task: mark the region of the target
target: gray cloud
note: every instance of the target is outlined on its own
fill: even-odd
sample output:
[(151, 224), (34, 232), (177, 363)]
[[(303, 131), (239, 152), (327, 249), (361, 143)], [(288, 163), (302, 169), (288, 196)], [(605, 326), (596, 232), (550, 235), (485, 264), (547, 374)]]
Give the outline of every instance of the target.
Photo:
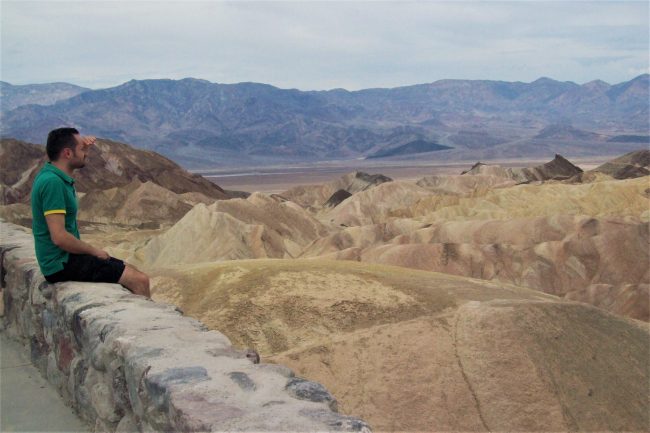
[(66, 2), (53, 1), (33, 2), (3, 0), (0, 12), (2, 27), (2, 79), (17, 84), (39, 82), (64, 81), (91, 87), (113, 86), (129, 79), (198, 77), (217, 82), (257, 81), (288, 88), (308, 89), (389, 87), (434, 81), (445, 78), (490, 79), (531, 81), (541, 76), (584, 83), (597, 78), (616, 84), (648, 70), (648, 2), (412, 2), (404, 1), (382, 2), (232, 2), (102, 1)]

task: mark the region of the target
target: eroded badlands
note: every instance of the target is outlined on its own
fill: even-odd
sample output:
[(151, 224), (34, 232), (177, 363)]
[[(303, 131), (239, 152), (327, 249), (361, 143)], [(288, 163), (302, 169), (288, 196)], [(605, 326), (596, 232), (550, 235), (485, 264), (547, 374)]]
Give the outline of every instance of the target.
[[(107, 170), (108, 184), (98, 185), (99, 174), (82, 182), (80, 206), (84, 238), (152, 274), (153, 299), (178, 305), (187, 314), (226, 334), (236, 345), (258, 349), (264, 362), (285, 363), (299, 374), (323, 383), (338, 398), (340, 411), (364, 418), (377, 431), (502, 431), (647, 430), (650, 421), (647, 383), (650, 379), (650, 255), (650, 151), (634, 152), (586, 172), (560, 156), (541, 166), (510, 169), (479, 163), (462, 174), (448, 175), (425, 173), (414, 182), (355, 172), (325, 184), (298, 186), (280, 194), (230, 192), (208, 185), (194, 175), (183, 174), (183, 188), (174, 188), (167, 174), (159, 180), (140, 173), (123, 180), (114, 173), (131, 173), (139, 166), (131, 161), (147, 156), (139, 151), (111, 154), (109, 146), (97, 146), (95, 171)], [(35, 149), (3, 141), (3, 159), (10, 151), (27, 157), (22, 167), (3, 177), (1, 218), (29, 226), (28, 186), (42, 155)], [(157, 159), (152, 167), (161, 173), (177, 173), (169, 161)]]

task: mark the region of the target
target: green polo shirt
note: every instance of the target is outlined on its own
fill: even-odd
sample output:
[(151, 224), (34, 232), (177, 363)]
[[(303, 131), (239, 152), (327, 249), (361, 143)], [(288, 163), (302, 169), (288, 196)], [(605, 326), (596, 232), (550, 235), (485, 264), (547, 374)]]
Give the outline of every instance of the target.
[(50, 275), (62, 270), (69, 257), (68, 253), (54, 244), (51, 238), (45, 216), (51, 214), (65, 214), (65, 230), (80, 239), (77, 223), (77, 215), (78, 207), (74, 183), (74, 179), (55, 166), (48, 162), (37, 175), (34, 181), (31, 194), (32, 226), (35, 243), (36, 256), (43, 275)]

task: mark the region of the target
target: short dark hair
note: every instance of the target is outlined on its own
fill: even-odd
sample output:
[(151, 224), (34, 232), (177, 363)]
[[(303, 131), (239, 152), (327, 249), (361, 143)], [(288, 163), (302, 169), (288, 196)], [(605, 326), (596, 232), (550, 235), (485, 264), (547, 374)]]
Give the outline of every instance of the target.
[(64, 148), (69, 148), (74, 149), (76, 142), (74, 135), (80, 134), (77, 129), (70, 127), (63, 127), (61, 128), (55, 129), (49, 132), (47, 140), (46, 149), (50, 161), (57, 161), (61, 152)]

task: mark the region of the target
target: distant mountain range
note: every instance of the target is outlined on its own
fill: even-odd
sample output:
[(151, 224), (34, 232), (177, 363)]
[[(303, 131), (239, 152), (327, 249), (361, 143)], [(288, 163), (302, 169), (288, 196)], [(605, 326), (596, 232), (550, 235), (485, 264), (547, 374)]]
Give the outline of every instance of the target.
[(25, 85), (13, 85), (6, 82), (0, 81), (0, 105), (3, 112), (8, 111), (20, 106), (32, 104), (43, 105), (50, 105), (62, 100), (75, 96), (90, 89), (66, 83), (35, 84)]
[(490, 81), (442, 80), (434, 83), (387, 89), (311, 91), (287, 90), (257, 83), (219, 84), (197, 79), (169, 80), (133, 80), (113, 88), (92, 90), (64, 84), (17, 86), (2, 82), (2, 136), (43, 143), (49, 130), (64, 125), (73, 125), (87, 133), (157, 151), (188, 167), (201, 168), (218, 165), (240, 165), (327, 159), (390, 158), (415, 158), (428, 157), (445, 160), (515, 157), (535, 157), (555, 152), (574, 157), (599, 154), (618, 154), (648, 145), (649, 75), (645, 74), (615, 86), (596, 80), (582, 85), (542, 78), (531, 83)]

